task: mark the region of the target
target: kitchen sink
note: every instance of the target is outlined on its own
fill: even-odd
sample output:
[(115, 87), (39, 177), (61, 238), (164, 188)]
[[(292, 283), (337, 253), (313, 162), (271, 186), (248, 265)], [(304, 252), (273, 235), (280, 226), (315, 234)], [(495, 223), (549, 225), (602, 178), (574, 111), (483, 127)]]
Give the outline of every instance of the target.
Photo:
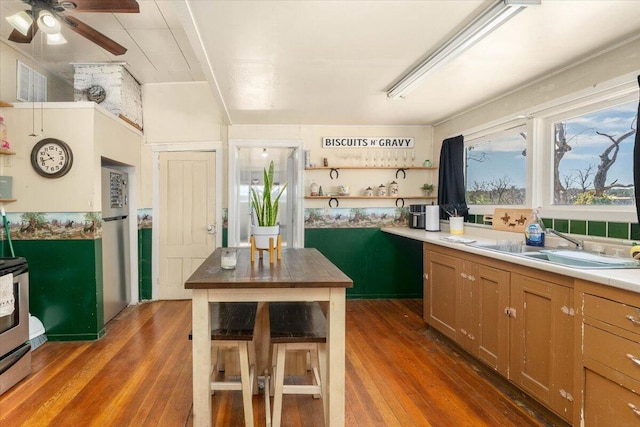
[(509, 241), (500, 241), (496, 243), (472, 243), (468, 244), (468, 246), (497, 251), (500, 252), (513, 254), (528, 253), (537, 253), (544, 248), (532, 246), (528, 246), (521, 242)]
[(568, 249), (546, 249), (538, 247), (529, 246), (516, 242), (500, 242), (496, 243), (477, 243), (469, 244), (469, 246), (501, 252), (541, 261), (574, 268), (589, 269), (615, 269), (640, 268), (640, 261), (629, 258), (625, 258), (602, 255), (588, 252)]
[(525, 253), (522, 256), (546, 261), (571, 267), (584, 268), (616, 269), (623, 268), (640, 268), (640, 262), (630, 258), (625, 258), (602, 255), (583, 251), (567, 250), (540, 250), (539, 252)]

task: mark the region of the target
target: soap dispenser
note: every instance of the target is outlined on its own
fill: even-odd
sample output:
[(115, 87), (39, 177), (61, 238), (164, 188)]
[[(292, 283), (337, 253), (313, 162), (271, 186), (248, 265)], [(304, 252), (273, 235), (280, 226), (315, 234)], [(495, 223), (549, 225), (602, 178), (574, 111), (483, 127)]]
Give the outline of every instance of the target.
[(532, 217), (525, 229), (525, 239), (526, 245), (531, 246), (543, 247), (545, 238), (544, 228), (538, 215), (537, 210), (532, 210)]

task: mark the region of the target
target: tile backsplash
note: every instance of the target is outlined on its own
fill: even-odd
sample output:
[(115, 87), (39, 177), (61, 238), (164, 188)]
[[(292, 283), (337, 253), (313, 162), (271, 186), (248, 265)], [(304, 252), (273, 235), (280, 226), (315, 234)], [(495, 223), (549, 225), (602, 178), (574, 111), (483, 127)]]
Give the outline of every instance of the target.
[[(552, 218), (543, 218), (542, 220), (545, 226), (561, 232), (589, 236), (614, 238), (628, 240), (640, 240), (640, 225), (636, 223), (576, 220)], [(490, 224), (489, 222), (484, 222), (484, 215), (469, 215), (469, 223)]]

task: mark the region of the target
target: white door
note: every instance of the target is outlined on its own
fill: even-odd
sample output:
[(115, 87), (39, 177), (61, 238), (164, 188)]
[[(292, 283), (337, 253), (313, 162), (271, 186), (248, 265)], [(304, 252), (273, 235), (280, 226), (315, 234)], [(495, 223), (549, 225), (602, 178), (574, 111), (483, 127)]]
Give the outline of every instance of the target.
[(184, 282), (215, 248), (215, 152), (161, 152), (160, 157), (160, 190), (159, 299), (191, 299), (191, 290), (184, 290)]

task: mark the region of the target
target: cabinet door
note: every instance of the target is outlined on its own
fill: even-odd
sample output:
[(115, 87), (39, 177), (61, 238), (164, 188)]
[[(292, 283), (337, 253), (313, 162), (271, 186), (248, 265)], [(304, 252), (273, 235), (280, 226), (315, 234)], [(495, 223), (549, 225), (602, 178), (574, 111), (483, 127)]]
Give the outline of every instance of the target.
[(511, 349), (511, 379), (527, 392), (567, 420), (572, 420), (573, 404), (572, 389), (573, 347), (572, 343), (573, 327), (572, 293), (570, 288), (513, 273), (511, 277), (511, 300), (512, 310)]
[(460, 274), (462, 267), (462, 261), (458, 258), (441, 254), (437, 252), (429, 252), (428, 259), (428, 268), (427, 272), (429, 305), (428, 309), (429, 317), (428, 321), (434, 328), (455, 341), (457, 341), (457, 291)]
[(477, 355), (477, 344), (476, 337), (478, 329), (478, 325), (476, 313), (477, 299), (476, 285), (477, 277), (477, 265), (469, 261), (463, 261), (462, 268), (458, 282), (458, 304), (457, 308), (458, 344), (473, 355)]
[(479, 325), (475, 338), (477, 349), (477, 357), (507, 378), (509, 373), (509, 317), (505, 310), (509, 305), (509, 288), (510, 272), (490, 267), (479, 265), (475, 277), (475, 295), (477, 324)]

